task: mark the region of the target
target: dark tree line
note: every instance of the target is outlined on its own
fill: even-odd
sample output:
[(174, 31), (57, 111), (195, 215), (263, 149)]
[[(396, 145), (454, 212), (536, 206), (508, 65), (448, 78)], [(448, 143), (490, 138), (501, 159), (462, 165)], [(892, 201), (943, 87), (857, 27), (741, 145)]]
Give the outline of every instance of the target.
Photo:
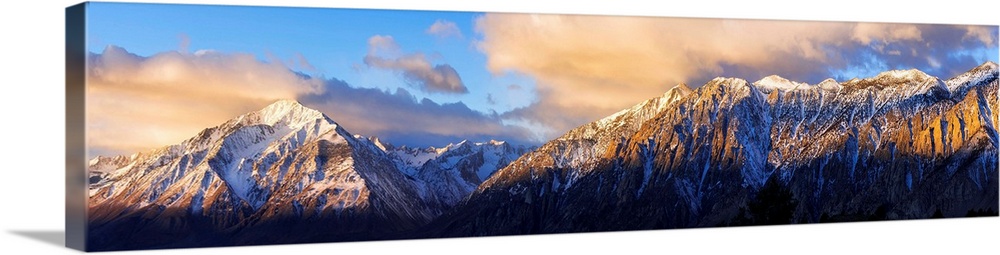
[(793, 222), (794, 213), (799, 202), (794, 197), (792, 190), (788, 187), (782, 185), (775, 174), (770, 177), (765, 184), (747, 204), (745, 207), (741, 207), (739, 212), (730, 225), (768, 225), (789, 224)]

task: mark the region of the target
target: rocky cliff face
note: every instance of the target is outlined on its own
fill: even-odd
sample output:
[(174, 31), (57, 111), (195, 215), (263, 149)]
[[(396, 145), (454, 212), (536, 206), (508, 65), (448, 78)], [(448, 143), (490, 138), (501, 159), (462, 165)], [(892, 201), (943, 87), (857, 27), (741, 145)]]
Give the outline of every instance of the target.
[[(431, 233), (455, 236), (592, 231), (855, 220), (928, 218), (939, 212), (944, 217), (963, 216), (974, 210), (996, 211), (997, 203), (997, 65), (987, 63), (960, 76), (944, 81), (915, 70), (886, 72), (870, 79), (857, 79), (841, 83), (829, 80), (813, 85), (792, 82), (775, 75), (750, 84), (742, 79), (718, 78), (686, 96), (673, 100), (658, 97), (608, 118), (584, 126), (546, 144), (512, 163), (481, 185), (466, 202), (428, 227)], [(606, 120), (628, 115), (653, 117), (614, 122)], [(663, 107), (651, 107), (649, 101), (671, 101)]]

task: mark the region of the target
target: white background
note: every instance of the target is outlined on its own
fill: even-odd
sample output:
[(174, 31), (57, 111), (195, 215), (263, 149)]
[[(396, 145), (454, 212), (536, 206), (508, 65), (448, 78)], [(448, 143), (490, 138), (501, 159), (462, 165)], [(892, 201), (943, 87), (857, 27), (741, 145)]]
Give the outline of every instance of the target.
[[(901, 221), (873, 223), (825, 224), (791, 226), (726, 228), (532, 236), (370, 242), (147, 251), (142, 254), (209, 254), (226, 253), (267, 254), (320, 253), (425, 254), (600, 253), (604, 254), (667, 253), (717, 253), (826, 254), (879, 253), (996, 254), (1000, 233), (1000, 218)], [(75, 252), (62, 247), (58, 237), (64, 223), (63, 167), (64, 141), (64, 8), (77, 3), (73, 1), (7, 1), (0, 9), (0, 44), (0, 78), (0, 166), (0, 254), (59, 254)], [(966, 24), (1000, 24), (998, 1), (977, 5), (977, 1), (955, 0), (900, 4), (853, 0), (841, 1), (684, 1), (683, 5), (646, 3), (639, 1), (589, 1), (496, 0), (454, 1), (431, 0), (415, 1), (337, 1), (214, 0), (206, 2), (219, 4), (305, 6), (480, 11), (742, 18)], [(168, 3), (194, 3), (198, 1), (158, 1)]]

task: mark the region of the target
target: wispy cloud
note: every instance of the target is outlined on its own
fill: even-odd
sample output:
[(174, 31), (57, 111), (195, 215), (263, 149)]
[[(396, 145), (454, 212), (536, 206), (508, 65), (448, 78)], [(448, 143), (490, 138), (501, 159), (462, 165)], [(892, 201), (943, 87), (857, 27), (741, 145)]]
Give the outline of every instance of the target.
[(425, 33), (436, 36), (440, 38), (447, 38), (451, 37), (458, 38), (462, 38), (463, 36), (461, 32), (456, 23), (450, 21), (444, 20), (438, 20), (428, 28)]
[(367, 66), (377, 68), (396, 71), (400, 72), (410, 85), (423, 91), (435, 93), (458, 94), (468, 93), (468, 89), (464, 84), (457, 71), (451, 66), (447, 64), (431, 64), (423, 53), (402, 54), (399, 46), (391, 36), (376, 35), (368, 39), (369, 51), (364, 58), (364, 62)]
[(296, 66), (305, 70), (312, 71), (314, 72), (317, 71), (316, 67), (310, 63), (306, 57), (300, 53), (296, 53), (294, 56), (294, 60), (290, 62), (292, 62)]
[(490, 93), (488, 93), (486, 99), (487, 103), (491, 105), (496, 105), (497, 103), (492, 94)]
[(187, 34), (181, 33), (182, 34), (178, 34), (179, 44), (178, 51), (182, 53), (188, 53), (190, 45), (190, 38)]

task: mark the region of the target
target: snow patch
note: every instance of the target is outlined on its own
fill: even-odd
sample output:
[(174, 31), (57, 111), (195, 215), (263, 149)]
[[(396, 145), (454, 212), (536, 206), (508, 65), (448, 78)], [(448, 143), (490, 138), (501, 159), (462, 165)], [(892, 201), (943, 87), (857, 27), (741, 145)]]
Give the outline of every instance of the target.
[(773, 75), (762, 78), (753, 84), (763, 92), (768, 93), (775, 91), (789, 91), (801, 89), (808, 89), (809, 85), (805, 83), (795, 82), (776, 75)]

